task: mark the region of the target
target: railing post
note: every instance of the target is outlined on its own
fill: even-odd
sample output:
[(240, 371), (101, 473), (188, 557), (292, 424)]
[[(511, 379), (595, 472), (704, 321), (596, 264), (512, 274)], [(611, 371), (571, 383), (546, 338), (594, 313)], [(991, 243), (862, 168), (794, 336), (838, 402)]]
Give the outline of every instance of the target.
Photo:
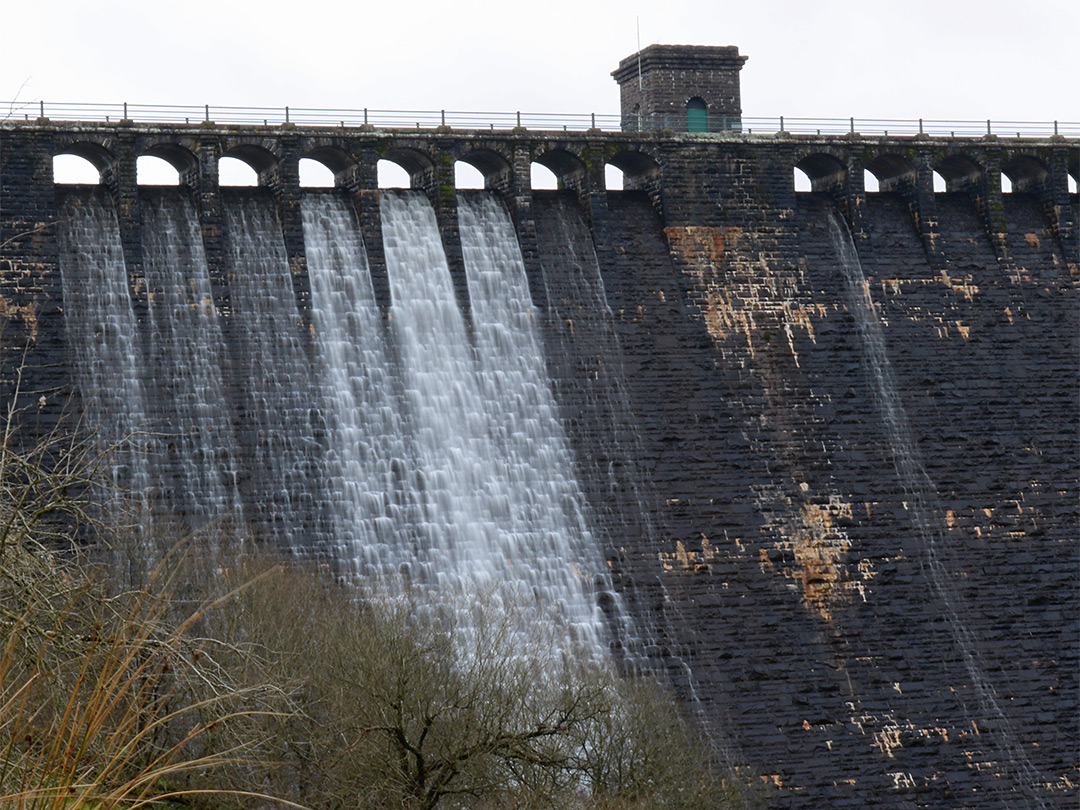
[(203, 120), (209, 121), (210, 119), (209, 110), (209, 106), (208, 105), (204, 105), (204, 109), (205, 119)]
[(44, 101), (40, 99), (39, 103), (40, 117), (44, 119), (45, 115)]
[(516, 111), (516, 125), (519, 129), (521, 126), (521, 115), (520, 111)]
[(123, 117), (126, 121), (128, 118), (128, 107), (127, 102), (123, 102)]
[(919, 120), (919, 135), (923, 134), (923, 120), (921, 117)]
[(367, 108), (364, 108), (363, 113), (363, 122), (365, 126), (368, 124), (368, 112)]
[(1057, 136), (1058, 134), (1058, 122), (1056, 119), (1053, 123), (1054, 127), (1054, 135)]
[(850, 119), (850, 132), (853, 133), (855, 132), (854, 119), (852, 116)]
[(289, 107), (285, 105), (285, 122), (288, 123), (290, 122), (290, 114)]
[(784, 116), (780, 115), (780, 125), (779, 129), (782, 133), (784, 130)]
[(990, 119), (987, 119), (987, 135), (991, 135), (991, 123)]

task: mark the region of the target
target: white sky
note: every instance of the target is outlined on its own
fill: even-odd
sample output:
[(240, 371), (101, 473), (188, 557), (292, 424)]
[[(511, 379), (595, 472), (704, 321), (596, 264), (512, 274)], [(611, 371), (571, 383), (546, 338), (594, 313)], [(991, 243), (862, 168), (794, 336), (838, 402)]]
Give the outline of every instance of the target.
[(609, 73), (636, 48), (635, 16), (640, 17), (641, 43), (736, 45), (750, 58), (741, 74), (745, 116), (922, 118), (1080, 121), (1076, 52), (1080, 7), (1078, 0), (930, 0), (745, 0), (741, 4), (708, 0), (541, 0), (387, 0), (346, 2), (261, 0), (54, 0), (48, 3), (14, 2), (4, 9), (4, 41), (0, 51), (0, 99), (109, 103), (232, 105), (392, 109), (618, 113), (618, 90)]

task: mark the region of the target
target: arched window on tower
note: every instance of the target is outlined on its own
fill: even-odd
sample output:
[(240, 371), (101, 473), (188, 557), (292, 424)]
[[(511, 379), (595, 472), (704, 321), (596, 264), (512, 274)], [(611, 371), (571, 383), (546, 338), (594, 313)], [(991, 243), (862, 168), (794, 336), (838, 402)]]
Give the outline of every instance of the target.
[(706, 103), (700, 97), (696, 97), (689, 100), (686, 107), (687, 121), (687, 132), (709, 132), (708, 111)]

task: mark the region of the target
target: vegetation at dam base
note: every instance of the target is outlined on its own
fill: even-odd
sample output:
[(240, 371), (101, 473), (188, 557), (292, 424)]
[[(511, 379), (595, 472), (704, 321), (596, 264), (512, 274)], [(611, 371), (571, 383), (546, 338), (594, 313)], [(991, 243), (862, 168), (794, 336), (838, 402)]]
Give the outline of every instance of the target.
[[(20, 451), (9, 419), (0, 464), (0, 805), (21, 809), (162, 807), (459, 808), (718, 808), (746, 806), (747, 790), (720, 772), (708, 741), (680, 716), (673, 698), (652, 676), (622, 676), (595, 660), (550, 656), (542, 633), (530, 633), (533, 650), (507, 643), (521, 617), (512, 611), (483, 611), (466, 634), (453, 621), (458, 607), (372, 590), (357, 595), (315, 568), (195, 535), (177, 541), (106, 530), (99, 520), (100, 458), (87, 444), (51, 440)], [(106, 541), (90, 552), (75, 553), (72, 534), (88, 532)], [(137, 562), (155, 557), (154, 546), (168, 547), (151, 572)]]

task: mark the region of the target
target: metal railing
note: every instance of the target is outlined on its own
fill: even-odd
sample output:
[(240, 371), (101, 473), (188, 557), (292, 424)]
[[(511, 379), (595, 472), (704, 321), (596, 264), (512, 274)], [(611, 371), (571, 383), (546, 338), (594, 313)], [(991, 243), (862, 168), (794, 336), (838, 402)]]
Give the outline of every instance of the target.
[[(544, 131), (660, 131), (687, 132), (687, 121), (684, 115), (627, 115), (462, 111), (414, 111), (365, 109), (277, 108), (208, 105), (196, 106), (38, 102), (0, 102), (0, 122), (47, 120), (78, 122), (130, 122), (199, 125), (208, 121), (226, 125), (264, 126), (361, 127), (428, 130), (444, 127), (469, 130), (508, 130), (516, 128)], [(1002, 137), (1080, 137), (1080, 122), (842, 118), (756, 117), (709, 116), (703, 132), (754, 135), (838, 135), (856, 133), (866, 136), (893, 136), (978, 137), (990, 134)]]

